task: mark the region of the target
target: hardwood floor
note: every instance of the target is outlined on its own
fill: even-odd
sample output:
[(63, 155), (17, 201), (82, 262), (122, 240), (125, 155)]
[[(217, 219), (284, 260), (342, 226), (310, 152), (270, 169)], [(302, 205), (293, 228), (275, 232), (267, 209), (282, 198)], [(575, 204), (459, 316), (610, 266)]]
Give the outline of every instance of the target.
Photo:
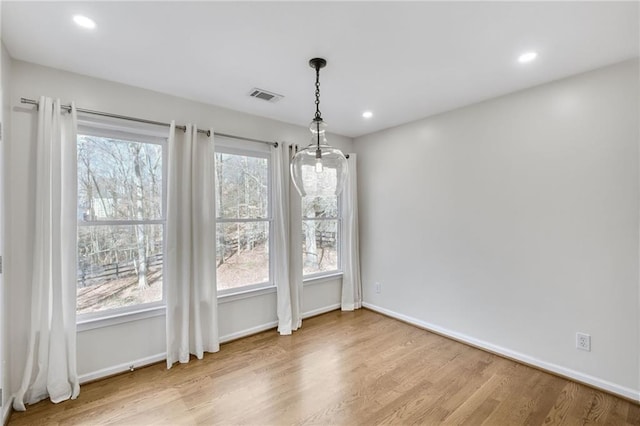
[(334, 311), (305, 321), (302, 329), (290, 336), (279, 336), (273, 330), (223, 345), (221, 351), (167, 370), (162, 363), (82, 386), (79, 399), (54, 405), (46, 401), (28, 407), (26, 412), (12, 414), (9, 425), (44, 424), (124, 424), (129, 425), (170, 424), (240, 424), (263, 425), (314, 424), (372, 425), (377, 424), (459, 424), (516, 425), (600, 423), (614, 425), (640, 425), (640, 406), (621, 399), (425, 331), (367, 310), (353, 312)]

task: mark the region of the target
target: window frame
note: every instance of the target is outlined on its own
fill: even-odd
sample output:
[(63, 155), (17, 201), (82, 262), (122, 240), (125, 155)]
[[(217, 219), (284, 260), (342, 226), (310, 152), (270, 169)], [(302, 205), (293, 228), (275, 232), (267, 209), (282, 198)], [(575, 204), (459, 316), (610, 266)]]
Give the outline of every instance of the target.
[(304, 222), (306, 221), (335, 220), (337, 229), (336, 232), (337, 268), (332, 270), (316, 272), (309, 274), (304, 274), (304, 253), (302, 253), (303, 271), (303, 282), (314, 281), (343, 275), (343, 260), (342, 217), (342, 199), (344, 191), (337, 196), (336, 207), (336, 217), (323, 217), (307, 218), (302, 211), (301, 224), (302, 224), (301, 231), (304, 235)]
[[(161, 218), (142, 220), (135, 219), (111, 220), (82, 220), (76, 217), (76, 228), (96, 226), (112, 226), (162, 225), (162, 251), (163, 259), (162, 272), (162, 299), (157, 301), (101, 310), (99, 311), (76, 314), (76, 322), (80, 329), (85, 330), (103, 326), (98, 324), (111, 325), (134, 319), (151, 317), (163, 314), (166, 308), (167, 283), (164, 274), (166, 262), (167, 201), (168, 181), (168, 146), (169, 132), (167, 128), (147, 124), (141, 125), (135, 123), (117, 119), (105, 119), (92, 117), (78, 117), (78, 129), (76, 135), (76, 147), (80, 136), (89, 136), (156, 145), (160, 146), (162, 150), (162, 185)], [(77, 289), (78, 281), (73, 282)], [(79, 246), (76, 242), (76, 251)], [(78, 160), (76, 153), (76, 165)], [(76, 206), (78, 201), (76, 196)]]
[(215, 145), (214, 154), (226, 154), (267, 159), (267, 217), (260, 219), (252, 219), (240, 218), (226, 219), (219, 217), (217, 210), (215, 213), (216, 226), (223, 223), (255, 223), (268, 222), (268, 228), (269, 278), (267, 282), (256, 283), (252, 283), (237, 287), (219, 290), (217, 284), (218, 277), (216, 273), (216, 289), (218, 298), (231, 298), (236, 295), (257, 292), (267, 289), (271, 289), (276, 287), (274, 272), (276, 254), (274, 251), (274, 193), (273, 188), (274, 176), (274, 163), (269, 146), (257, 143), (247, 140), (227, 138), (223, 136), (217, 136), (215, 140)]

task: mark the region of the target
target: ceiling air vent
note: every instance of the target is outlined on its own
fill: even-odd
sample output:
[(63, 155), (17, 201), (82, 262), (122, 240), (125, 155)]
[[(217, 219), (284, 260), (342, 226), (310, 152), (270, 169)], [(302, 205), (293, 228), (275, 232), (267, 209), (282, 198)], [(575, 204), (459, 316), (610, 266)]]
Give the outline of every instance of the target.
[(250, 91), (249, 95), (252, 97), (274, 103), (278, 101), (284, 97), (284, 96), (267, 91), (262, 89), (255, 88)]

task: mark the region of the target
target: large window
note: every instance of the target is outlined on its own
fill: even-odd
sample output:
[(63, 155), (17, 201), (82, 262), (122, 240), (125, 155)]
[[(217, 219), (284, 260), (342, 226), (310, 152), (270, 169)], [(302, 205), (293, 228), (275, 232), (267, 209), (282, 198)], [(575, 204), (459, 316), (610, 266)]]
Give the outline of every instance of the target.
[(272, 285), (271, 264), (270, 260), (272, 227), (271, 214), (271, 180), (269, 151), (240, 150), (222, 146), (217, 142), (215, 158), (216, 172), (217, 260), (217, 287), (220, 294), (228, 294), (239, 290), (244, 290)]
[(165, 186), (166, 174), (165, 147), (166, 139), (136, 131), (81, 125), (77, 139), (78, 196), (77, 212), (78, 230), (77, 314), (99, 313), (108, 310), (126, 311), (146, 306), (160, 305), (163, 300), (163, 237), (165, 226)]
[(338, 204), (338, 197), (333, 195), (313, 197), (303, 197), (302, 208), (303, 242), (302, 246), (303, 260), (303, 275), (311, 277), (331, 273), (340, 270), (340, 220)]

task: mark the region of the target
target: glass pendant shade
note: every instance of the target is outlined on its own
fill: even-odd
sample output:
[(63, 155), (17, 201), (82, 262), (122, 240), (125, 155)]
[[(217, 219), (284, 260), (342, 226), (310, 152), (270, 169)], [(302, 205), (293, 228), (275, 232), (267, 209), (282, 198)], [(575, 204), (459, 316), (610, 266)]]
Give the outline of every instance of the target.
[(294, 185), (302, 197), (309, 196), (331, 196), (340, 194), (348, 177), (348, 167), (346, 158), (340, 150), (329, 146), (326, 140), (324, 128), (327, 126), (322, 122), (313, 121), (310, 127), (313, 135), (310, 145), (295, 154), (291, 164), (291, 173)]
[(321, 155), (321, 159), (316, 159), (317, 143), (312, 143), (306, 148), (298, 152), (291, 163), (291, 172), (294, 184), (296, 188), (302, 197), (309, 196), (313, 197), (339, 195), (343, 188), (348, 174), (347, 161), (341, 151), (325, 144), (320, 144)]
[(315, 95), (316, 114), (309, 127), (313, 136), (310, 145), (304, 149), (296, 153), (290, 165), (292, 180), (297, 190), (302, 197), (308, 196), (315, 197), (338, 196), (342, 191), (348, 175), (348, 167), (346, 158), (341, 151), (328, 145), (325, 134), (327, 125), (322, 119), (319, 107), (320, 101), (320, 86), (319, 75), (320, 69), (326, 66), (326, 60), (322, 58), (314, 58), (309, 61), (309, 65), (316, 70)]

